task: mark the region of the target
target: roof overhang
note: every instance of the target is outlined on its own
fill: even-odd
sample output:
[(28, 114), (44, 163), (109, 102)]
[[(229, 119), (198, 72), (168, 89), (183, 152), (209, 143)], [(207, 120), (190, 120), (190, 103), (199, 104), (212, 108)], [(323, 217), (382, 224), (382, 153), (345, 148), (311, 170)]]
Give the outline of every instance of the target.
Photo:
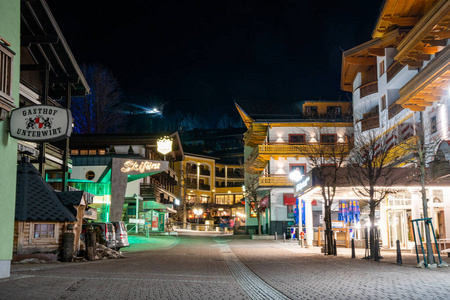
[(90, 89), (85, 78), (80, 69), (62, 33), (47, 4), (44, 0), (22, 0), (21, 9), (21, 47), (27, 48), (36, 64), (21, 64), (21, 72), (34, 71), (42, 71), (48, 63), (49, 72), (50, 96), (56, 99), (61, 97), (67, 95), (67, 86), (70, 85), (72, 96), (83, 96), (90, 93)]

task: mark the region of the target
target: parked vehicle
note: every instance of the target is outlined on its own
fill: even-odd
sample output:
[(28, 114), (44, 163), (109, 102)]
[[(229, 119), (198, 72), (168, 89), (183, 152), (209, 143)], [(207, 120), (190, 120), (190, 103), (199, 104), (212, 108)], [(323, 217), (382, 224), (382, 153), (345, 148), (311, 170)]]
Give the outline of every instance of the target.
[(81, 238), (84, 242), (84, 235), (86, 231), (86, 229), (90, 226), (92, 226), (94, 230), (98, 229), (102, 232), (102, 236), (106, 243), (106, 246), (110, 248), (115, 249), (116, 247), (116, 236), (114, 226), (112, 223), (106, 222), (98, 222), (96, 223), (86, 223), (82, 225), (82, 231), (80, 239)]
[(114, 226), (115, 231), (116, 247), (117, 250), (124, 247), (129, 247), (130, 245), (128, 241), (128, 236), (125, 224), (123, 221), (122, 221), (111, 222)]

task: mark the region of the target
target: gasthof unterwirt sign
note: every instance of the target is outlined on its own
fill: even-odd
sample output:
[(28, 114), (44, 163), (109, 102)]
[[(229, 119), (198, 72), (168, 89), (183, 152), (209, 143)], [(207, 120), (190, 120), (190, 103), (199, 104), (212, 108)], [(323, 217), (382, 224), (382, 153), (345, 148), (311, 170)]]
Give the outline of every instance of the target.
[(10, 122), (10, 133), (11, 137), (22, 140), (36, 142), (49, 142), (67, 138), (71, 135), (72, 129), (72, 115), (69, 109), (45, 105), (37, 105), (35, 106), (28, 106), (17, 109), (11, 111)]

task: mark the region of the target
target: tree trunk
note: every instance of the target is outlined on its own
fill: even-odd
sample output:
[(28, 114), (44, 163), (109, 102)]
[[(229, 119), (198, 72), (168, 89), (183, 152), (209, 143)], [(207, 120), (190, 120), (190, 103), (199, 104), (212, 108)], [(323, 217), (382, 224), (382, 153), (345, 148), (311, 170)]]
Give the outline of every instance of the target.
[[(326, 204), (325, 207), (325, 215), (324, 219), (325, 225), (325, 236), (327, 248), (326, 251), (328, 255), (332, 255), (333, 253), (333, 236), (331, 218), (331, 208), (330, 206)], [(326, 200), (325, 203), (327, 203)]]
[(375, 250), (376, 252), (375, 245), (375, 233), (377, 229), (376, 230), (375, 223), (375, 206), (372, 202), (370, 203), (369, 204), (370, 208), (369, 217), (370, 222), (369, 233), (369, 258), (371, 259), (375, 257)]
[(261, 212), (260, 214), (259, 207), (257, 212), (258, 228), (258, 235), (261, 235), (261, 218), (260, 220), (261, 216)]
[[(421, 162), (420, 166), (421, 178), (421, 187), (423, 210), (423, 217), (424, 219), (428, 218), (428, 208), (426, 195), (425, 184), (425, 162)], [(431, 241), (430, 227), (430, 223), (428, 221), (424, 221), (424, 226), (426, 242), (427, 256), (427, 260), (428, 264), (433, 264), (434, 262), (434, 256)]]

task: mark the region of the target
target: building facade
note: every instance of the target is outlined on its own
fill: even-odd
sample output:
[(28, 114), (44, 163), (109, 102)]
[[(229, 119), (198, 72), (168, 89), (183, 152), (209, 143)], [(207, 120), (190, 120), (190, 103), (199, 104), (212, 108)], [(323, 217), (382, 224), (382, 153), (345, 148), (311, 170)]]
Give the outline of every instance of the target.
[[(341, 88), (353, 94), (353, 103), (355, 135), (363, 137), (375, 133), (387, 141), (392, 151), (415, 140), (421, 134), (432, 149), (431, 154), (427, 157), (428, 167), (432, 167), (438, 152), (443, 158), (438, 160), (441, 168), (429, 168), (427, 182), (428, 214), (432, 219), (437, 237), (441, 239), (448, 238), (450, 231), (450, 187), (446, 181), (450, 156), (448, 151), (449, 123), (450, 50), (449, 41), (450, 2), (445, 0), (439, 1), (421, 1), (417, 2), (386, 0), (382, 7), (372, 35), (372, 39), (343, 53), (342, 65)], [(420, 186), (398, 189), (398, 194), (388, 196), (380, 205), (377, 222), (380, 229), (383, 247), (394, 248), (397, 238), (403, 248), (413, 249), (414, 241), (410, 220), (422, 218), (423, 214)], [(409, 160), (403, 159), (403, 166), (414, 166)], [(404, 159), (412, 154), (406, 151)]]
[[(341, 143), (351, 146), (353, 127), (350, 102), (322, 101), (304, 101), (291, 105), (275, 105), (271, 103), (261, 103), (257, 104), (241, 103), (235, 105), (248, 130), (244, 135), (245, 151), (245, 173), (258, 175), (258, 197), (263, 198), (268, 205), (261, 214), (262, 233), (271, 234), (283, 234), (289, 226), (294, 225), (294, 206), (296, 202), (293, 182), (289, 177), (290, 173), (297, 169), (303, 176), (311, 170), (310, 162), (302, 149), (307, 146), (331, 143)], [(252, 207), (248, 202), (246, 206), (247, 228), (250, 232), (256, 232), (258, 221)], [(320, 216), (323, 212), (319, 201), (310, 201), (308, 216), (314, 217), (316, 227), (320, 222)], [(312, 231), (308, 235), (312, 237)]]

